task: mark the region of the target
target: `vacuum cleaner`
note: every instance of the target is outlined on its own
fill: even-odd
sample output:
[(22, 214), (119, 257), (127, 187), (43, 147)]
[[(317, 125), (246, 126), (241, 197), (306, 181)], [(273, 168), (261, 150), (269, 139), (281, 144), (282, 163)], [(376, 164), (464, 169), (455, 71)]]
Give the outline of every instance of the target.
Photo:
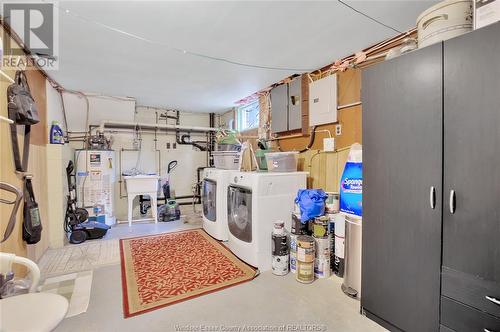
[(177, 165), (178, 162), (175, 159), (168, 164), (166, 178), (162, 186), (162, 188), (166, 203), (158, 208), (158, 220), (163, 222), (167, 222), (176, 220), (180, 219), (180, 214), (181, 216), (179, 205), (176, 201), (174, 196), (172, 197), (170, 189), (170, 175), (173, 170)]
[(69, 235), (69, 241), (73, 244), (79, 244), (91, 239), (99, 239), (103, 237), (110, 228), (110, 226), (96, 221), (88, 221), (89, 214), (87, 210), (83, 208), (78, 208), (76, 205), (77, 200), (76, 193), (75, 175), (73, 173), (74, 169), (74, 165), (73, 161), (69, 161), (66, 171), (68, 185), (67, 206), (65, 218), (64, 229)]

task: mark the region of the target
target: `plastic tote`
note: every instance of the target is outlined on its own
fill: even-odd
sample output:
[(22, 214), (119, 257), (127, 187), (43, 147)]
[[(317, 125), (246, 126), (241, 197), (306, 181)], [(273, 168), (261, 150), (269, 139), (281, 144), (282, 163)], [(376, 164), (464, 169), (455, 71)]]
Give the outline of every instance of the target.
[(236, 170), (239, 168), (239, 164), (240, 152), (238, 151), (214, 151), (213, 150), (212, 155), (214, 159), (214, 165), (217, 169)]
[(267, 168), (269, 172), (297, 172), (297, 161), (296, 157), (298, 152), (293, 151), (291, 152), (275, 152), (265, 153), (266, 160), (267, 164)]

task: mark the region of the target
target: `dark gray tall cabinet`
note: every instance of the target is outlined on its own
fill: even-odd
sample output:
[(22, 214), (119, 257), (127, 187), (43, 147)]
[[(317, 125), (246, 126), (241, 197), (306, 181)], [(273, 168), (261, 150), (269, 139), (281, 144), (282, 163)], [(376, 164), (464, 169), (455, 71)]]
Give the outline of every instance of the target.
[(500, 23), (444, 43), (444, 123), (443, 256), (441, 318), (442, 325), (457, 331), (500, 331), (500, 112)]
[(418, 331), (500, 331), (500, 174), (497, 170), (500, 166), (500, 24), (496, 24), (447, 41), (428, 47), (366, 69), (363, 74), (362, 96), (363, 100), (363, 205), (362, 291), (361, 306), (366, 315), (391, 330)]
[(362, 274), (362, 305), (368, 314), (385, 319), (395, 327), (405, 330), (428, 331), (436, 330), (439, 325), (440, 270), (441, 262), (441, 229), (442, 119), (442, 48), (440, 44), (374, 66), (363, 73), (363, 215)]

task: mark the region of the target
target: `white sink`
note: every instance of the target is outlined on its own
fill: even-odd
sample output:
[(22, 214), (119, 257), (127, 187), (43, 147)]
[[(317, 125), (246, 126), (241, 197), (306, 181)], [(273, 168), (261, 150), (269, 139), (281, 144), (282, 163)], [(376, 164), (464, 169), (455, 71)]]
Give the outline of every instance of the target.
[(145, 194), (150, 193), (157, 192), (158, 188), (158, 181), (160, 177), (156, 175), (137, 175), (135, 176), (124, 176), (126, 183), (127, 192), (130, 196), (130, 194)]
[(154, 221), (157, 223), (157, 198), (158, 182), (160, 177), (156, 175), (137, 175), (133, 176), (124, 176), (126, 184), (128, 200), (128, 222), (130, 227), (132, 225), (133, 199), (138, 195), (148, 195), (151, 201), (152, 211)]

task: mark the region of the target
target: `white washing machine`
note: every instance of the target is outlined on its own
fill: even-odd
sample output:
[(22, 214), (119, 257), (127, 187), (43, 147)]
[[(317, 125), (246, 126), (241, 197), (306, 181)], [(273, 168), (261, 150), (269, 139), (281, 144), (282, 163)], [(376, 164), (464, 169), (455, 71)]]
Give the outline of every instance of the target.
[(228, 246), (232, 252), (245, 262), (263, 271), (271, 270), (272, 259), (271, 254), (271, 234), (274, 222), (278, 220), (284, 221), (286, 229), (290, 231), (291, 223), (291, 214), (294, 209), (294, 201), (298, 190), (306, 188), (307, 172), (289, 172), (285, 173), (263, 172), (234, 172), (230, 178), (228, 189)]
[(206, 232), (216, 239), (222, 241), (228, 241), (227, 214), (227, 188), (230, 175), (235, 171), (211, 168), (207, 168), (204, 170), (203, 177), (202, 192), (203, 228)]

